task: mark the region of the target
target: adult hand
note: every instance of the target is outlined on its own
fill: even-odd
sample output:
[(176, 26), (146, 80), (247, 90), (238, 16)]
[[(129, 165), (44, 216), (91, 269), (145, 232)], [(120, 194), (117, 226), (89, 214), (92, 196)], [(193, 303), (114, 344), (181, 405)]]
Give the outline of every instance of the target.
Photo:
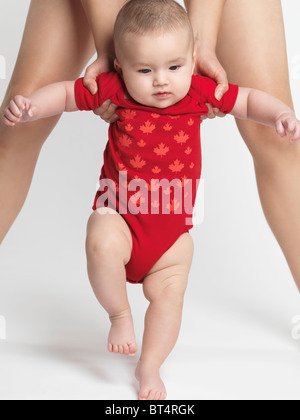
[[(224, 94), (228, 91), (229, 87), (228, 82), (227, 75), (224, 69), (220, 63), (215, 53), (212, 51), (203, 52), (202, 50), (198, 49), (196, 52), (196, 61), (195, 70), (196, 74), (200, 74), (208, 77), (212, 79), (217, 83), (217, 87), (215, 93), (215, 97), (217, 100), (221, 100)], [(211, 104), (206, 104), (209, 110), (208, 115), (201, 117), (203, 120), (208, 118), (212, 119), (218, 116), (222, 118), (226, 115), (222, 113), (216, 108), (212, 108)]]
[[(96, 81), (97, 77), (101, 74), (113, 70), (113, 60), (110, 56), (104, 55), (97, 58), (96, 61), (89, 66), (86, 71), (83, 82), (84, 86), (89, 89), (90, 93), (94, 95), (98, 92), (98, 87)], [(93, 111), (95, 115), (99, 116), (105, 121), (109, 123), (113, 123), (117, 121), (119, 117), (114, 113), (118, 107), (109, 100), (108, 100), (103, 103), (101, 107)]]

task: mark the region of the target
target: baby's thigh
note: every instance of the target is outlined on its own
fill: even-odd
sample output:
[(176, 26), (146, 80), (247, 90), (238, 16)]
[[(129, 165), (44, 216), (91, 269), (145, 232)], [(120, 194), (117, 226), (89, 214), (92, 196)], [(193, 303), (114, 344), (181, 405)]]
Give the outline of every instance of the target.
[(91, 216), (88, 222), (87, 229), (86, 247), (87, 255), (101, 254), (110, 255), (113, 257), (120, 255), (123, 257), (125, 266), (131, 258), (133, 244), (132, 241), (132, 236), (129, 228), (127, 224), (120, 214), (118, 214), (115, 210), (103, 208), (101, 209), (97, 209)]

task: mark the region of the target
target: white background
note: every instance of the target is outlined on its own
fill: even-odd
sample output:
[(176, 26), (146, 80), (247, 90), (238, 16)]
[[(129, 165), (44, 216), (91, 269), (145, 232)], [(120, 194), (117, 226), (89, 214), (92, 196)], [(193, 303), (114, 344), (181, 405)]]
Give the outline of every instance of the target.
[[(43, 148), (29, 195), (23, 210), (0, 249), (0, 316), (5, 317), (7, 339), (0, 341), (0, 399), (137, 399), (137, 385), (133, 375), (136, 361), (107, 353), (106, 344), (109, 323), (105, 312), (96, 302), (88, 282), (84, 250), (86, 223), (90, 215), (96, 186), (102, 164), (102, 156), (107, 139), (107, 126), (90, 113), (65, 114)], [(195, 244), (195, 256), (186, 297), (182, 330), (177, 346), (161, 371), (171, 399), (299, 399), (300, 377), (300, 341), (292, 338), (292, 318), (300, 314), (299, 295), (282, 253), (265, 220), (258, 197), (252, 159), (237, 130), (233, 117), (206, 122), (202, 128), (205, 193), (205, 222), (192, 231)], [(6, 80), (0, 70), (0, 96), (2, 100), (12, 73), (30, 0), (0, 0), (0, 54), (6, 61)], [(300, 4), (298, 0), (283, 1), (293, 98), (298, 115), (300, 115), (300, 64), (299, 29)], [(144, 312), (147, 306), (140, 286), (128, 285), (134, 315), (138, 345), (141, 346)]]

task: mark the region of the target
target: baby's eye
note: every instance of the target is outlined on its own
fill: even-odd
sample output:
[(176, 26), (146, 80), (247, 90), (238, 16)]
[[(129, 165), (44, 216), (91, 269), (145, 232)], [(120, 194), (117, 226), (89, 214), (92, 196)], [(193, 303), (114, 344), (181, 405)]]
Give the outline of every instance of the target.
[(177, 65), (176, 66), (172, 66), (169, 68), (171, 71), (175, 71), (179, 69), (181, 66)]
[(151, 70), (147, 69), (142, 69), (138, 71), (139, 73), (143, 74), (147, 74), (151, 72)]

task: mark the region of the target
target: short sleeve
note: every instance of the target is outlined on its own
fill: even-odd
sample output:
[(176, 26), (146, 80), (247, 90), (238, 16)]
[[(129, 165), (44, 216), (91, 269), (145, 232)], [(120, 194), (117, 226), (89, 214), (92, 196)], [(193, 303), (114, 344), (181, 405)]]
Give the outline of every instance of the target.
[(98, 92), (93, 96), (88, 89), (83, 85), (83, 78), (78, 79), (75, 83), (75, 99), (79, 110), (84, 111), (93, 110), (99, 107), (108, 99), (111, 99), (117, 106), (116, 99), (116, 94), (120, 88), (121, 84), (119, 77), (115, 72), (101, 74), (96, 80), (98, 87)]
[(222, 113), (227, 114), (231, 112), (236, 102), (239, 89), (239, 85), (229, 84), (229, 89), (219, 102), (215, 97), (215, 90), (217, 86), (216, 82), (209, 78), (201, 76), (193, 76), (192, 88), (197, 95), (198, 99), (201, 104), (209, 103), (214, 107), (219, 109)]

